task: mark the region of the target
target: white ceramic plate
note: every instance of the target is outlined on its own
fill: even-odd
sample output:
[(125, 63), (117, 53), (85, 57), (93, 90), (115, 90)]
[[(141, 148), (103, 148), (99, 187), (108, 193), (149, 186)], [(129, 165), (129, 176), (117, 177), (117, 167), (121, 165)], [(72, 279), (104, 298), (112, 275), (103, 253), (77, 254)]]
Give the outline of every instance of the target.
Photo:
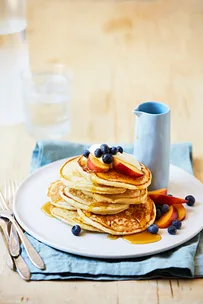
[(47, 201), (46, 191), (49, 184), (59, 178), (59, 169), (65, 160), (61, 160), (43, 167), (39, 169), (25, 180), (21, 185), (17, 193), (14, 204), (14, 213), (21, 226), (31, 235), (40, 241), (46, 244), (63, 251), (83, 256), (102, 258), (128, 258), (145, 256), (165, 251), (177, 246), (185, 242), (195, 236), (203, 227), (202, 215), (203, 213), (203, 185), (196, 178), (177, 167), (171, 165), (170, 172), (170, 180), (169, 193), (183, 198), (190, 193), (196, 197), (196, 203), (194, 207), (187, 207), (187, 215), (183, 222), (182, 229), (178, 231), (177, 235), (173, 236), (168, 234), (167, 229), (161, 229), (160, 233), (162, 236), (162, 240), (156, 243), (136, 245), (127, 242), (120, 238), (116, 240), (112, 240), (108, 239), (106, 234), (101, 234), (85, 232), (82, 236), (76, 237), (71, 233), (71, 227), (63, 223), (56, 219), (51, 218), (46, 215), (40, 210), (42, 205)]

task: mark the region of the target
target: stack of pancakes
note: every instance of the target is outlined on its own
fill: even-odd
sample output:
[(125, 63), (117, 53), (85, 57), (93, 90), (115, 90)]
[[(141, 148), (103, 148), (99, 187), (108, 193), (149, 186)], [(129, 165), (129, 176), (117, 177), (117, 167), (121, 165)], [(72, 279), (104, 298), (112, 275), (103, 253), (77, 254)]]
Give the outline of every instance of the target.
[(142, 164), (140, 164), (143, 176), (137, 178), (133, 178), (117, 172), (112, 169), (107, 172), (97, 173), (90, 171), (87, 166), (87, 159), (83, 156), (79, 156), (68, 160), (60, 170), (60, 180), (53, 182), (48, 189), (48, 196), (51, 203), (50, 212), (52, 216), (70, 225), (80, 225), (82, 229), (99, 232), (103, 232), (115, 235), (124, 235), (136, 233), (146, 230), (155, 220), (156, 210), (153, 201), (147, 196), (147, 189), (151, 182), (151, 172)]

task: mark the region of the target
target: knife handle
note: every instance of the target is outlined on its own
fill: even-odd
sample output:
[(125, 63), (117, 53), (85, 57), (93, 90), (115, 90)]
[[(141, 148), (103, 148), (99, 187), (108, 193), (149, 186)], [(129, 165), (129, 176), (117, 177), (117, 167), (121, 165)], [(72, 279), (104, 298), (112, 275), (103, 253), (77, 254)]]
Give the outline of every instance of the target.
[(8, 267), (12, 270), (16, 269), (15, 268), (15, 266), (12, 256), (10, 254), (8, 245), (9, 239), (9, 237), (7, 229), (7, 224), (2, 220), (0, 220), (0, 226), (3, 232), (3, 233), (2, 237), (5, 244), (6, 249), (7, 251), (7, 255), (6, 262)]
[(8, 244), (9, 240), (8, 227), (8, 223), (2, 220), (0, 220), (0, 227), (1, 227), (4, 234), (4, 237), (3, 237), (7, 250), (8, 255), (7, 256), (7, 264), (10, 269), (13, 270), (16, 268), (21, 278), (27, 281), (30, 279), (30, 271), (27, 265), (24, 260), (20, 255), (16, 258), (12, 258), (12, 257), (9, 252), (9, 248)]
[(20, 244), (19, 240), (18, 235), (14, 226), (13, 225), (12, 223), (10, 228), (9, 243), (9, 249), (11, 256), (16, 257), (20, 255)]
[(30, 275), (31, 277), (30, 271), (28, 267), (28, 266), (24, 260), (21, 256), (20, 254), (17, 258), (14, 258), (15, 264), (17, 271), (21, 277), (23, 279), (27, 281), (31, 280), (30, 279)]
[(41, 269), (45, 269), (45, 265), (41, 257), (40, 256), (29, 241), (24, 234), (21, 228), (18, 224), (14, 217), (12, 215), (8, 215), (10, 216), (7, 216), (14, 226), (15, 227), (21, 241), (24, 246), (26, 252), (31, 261), (37, 268)]

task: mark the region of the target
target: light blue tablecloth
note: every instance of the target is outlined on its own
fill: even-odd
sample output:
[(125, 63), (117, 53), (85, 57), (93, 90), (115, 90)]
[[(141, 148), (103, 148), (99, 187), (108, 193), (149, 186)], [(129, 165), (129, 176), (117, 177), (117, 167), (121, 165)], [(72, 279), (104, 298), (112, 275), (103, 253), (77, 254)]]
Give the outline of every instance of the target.
[[(198, 277), (203, 275), (203, 236), (198, 235), (190, 241), (175, 249), (163, 253), (148, 257), (125, 260), (103, 260), (81, 257), (61, 252), (43, 244), (32, 237), (28, 236), (30, 240), (45, 262), (46, 266), (46, 270), (40, 271), (31, 264), (26, 255), (24, 248), (22, 253), (31, 270), (31, 280), (62, 280), (75, 279), (98, 280), (126, 280), (156, 278), (189, 278)], [(31, 172), (37, 168), (56, 160), (79, 154), (83, 151), (85, 145), (66, 142), (47, 142), (38, 142), (33, 152), (31, 164)], [(193, 175), (192, 164), (192, 149), (191, 144), (187, 143), (173, 145), (171, 149), (171, 162), (176, 165), (184, 169)], [(132, 152), (132, 145), (125, 146), (125, 151)]]

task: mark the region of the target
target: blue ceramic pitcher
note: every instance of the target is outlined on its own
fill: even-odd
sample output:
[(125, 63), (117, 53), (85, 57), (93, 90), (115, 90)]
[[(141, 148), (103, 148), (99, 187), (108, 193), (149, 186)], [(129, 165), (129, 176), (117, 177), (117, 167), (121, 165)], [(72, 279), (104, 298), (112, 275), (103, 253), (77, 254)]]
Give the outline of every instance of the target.
[(157, 102), (146, 102), (139, 105), (133, 112), (136, 116), (135, 130), (134, 147), (134, 155), (136, 159), (144, 164), (151, 170), (152, 174), (152, 183), (149, 189), (153, 190), (161, 188), (167, 188), (169, 180), (170, 152), (170, 108), (166, 104)]

